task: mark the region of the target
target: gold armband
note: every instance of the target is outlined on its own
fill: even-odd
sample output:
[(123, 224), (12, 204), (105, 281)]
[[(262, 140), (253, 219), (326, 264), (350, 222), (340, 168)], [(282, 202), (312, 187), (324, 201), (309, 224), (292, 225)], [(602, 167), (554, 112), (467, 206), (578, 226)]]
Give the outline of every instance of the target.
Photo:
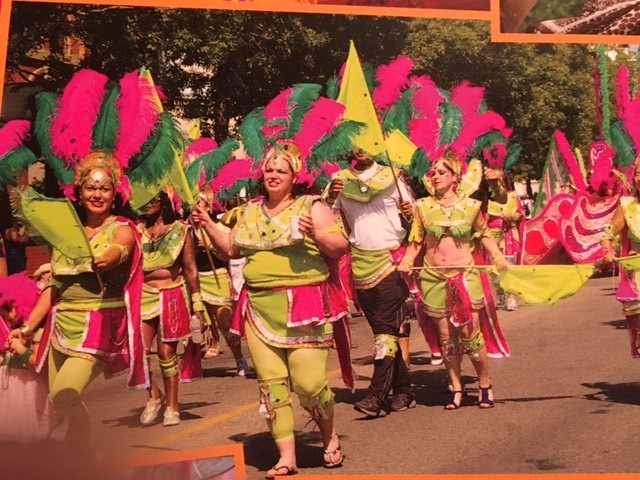
[(197, 300), (192, 302), (192, 308), (193, 312), (201, 312), (205, 311), (205, 307), (203, 301), (201, 300)]
[(201, 292), (195, 292), (191, 293), (191, 299), (192, 303), (198, 302), (202, 302), (203, 298)]
[(506, 261), (506, 260), (503, 254), (499, 252), (492, 254), (492, 260), (494, 265), (499, 261)]
[(111, 246), (119, 250), (119, 258), (117, 263), (118, 265), (126, 261), (128, 258), (131, 252), (131, 248), (129, 246), (123, 245), (116, 243), (115, 243)]

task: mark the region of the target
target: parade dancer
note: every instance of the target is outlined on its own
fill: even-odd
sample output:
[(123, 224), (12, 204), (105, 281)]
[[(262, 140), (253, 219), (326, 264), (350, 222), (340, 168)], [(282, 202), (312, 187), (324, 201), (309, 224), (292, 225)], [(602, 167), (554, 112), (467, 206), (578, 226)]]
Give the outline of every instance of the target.
[[(399, 411), (414, 407), (416, 403), (411, 390), (407, 366), (403, 360), (398, 340), (403, 319), (403, 305), (409, 294), (408, 285), (396, 269), (396, 258), (398, 250), (403, 244), (407, 232), (401, 223), (401, 215), (411, 216), (413, 208), (412, 197), (403, 181), (397, 178), (391, 168), (380, 165), (361, 147), (352, 151), (355, 164), (352, 168), (340, 171), (333, 176), (326, 198), (336, 212), (341, 212), (344, 223), (349, 233), (353, 279), (358, 303), (371, 327), (374, 337), (375, 352), (373, 376), (366, 396), (353, 406), (356, 410), (370, 417), (385, 416), (390, 410)], [(387, 397), (393, 394), (390, 404)]]
[(456, 156), (450, 153), (442, 156), (435, 162), (430, 173), (435, 195), (419, 199), (416, 208), (416, 213), (409, 237), (409, 244), (397, 270), (409, 273), (423, 244), (425, 248), (424, 264), (419, 276), (423, 304), (427, 314), (437, 325), (444, 359), (451, 385), (451, 396), (444, 408), (451, 410), (460, 408), (465, 393), (461, 376), (462, 357), (465, 353), (469, 356), (478, 376), (480, 392), (479, 408), (491, 408), (495, 405), (489, 372), (487, 351), (483, 334), (480, 329), (478, 312), (485, 307), (482, 283), (473, 261), (471, 239), (475, 231), (479, 234), (483, 247), (491, 255), (498, 270), (507, 269), (507, 264), (497, 245), (490, 235), (481, 210), (481, 202), (467, 197), (461, 192), (457, 193), (457, 186), (462, 177), (462, 164)]
[[(193, 314), (197, 317), (200, 332), (204, 329), (204, 309), (195, 259), (195, 243), (188, 224), (180, 220), (171, 199), (166, 191), (162, 191), (143, 207), (142, 222), (137, 225), (142, 237), (144, 282), (141, 309), (142, 327), (146, 353), (148, 360), (153, 339), (158, 335), (158, 361), (165, 389), (166, 407), (163, 416), (163, 426), (179, 425), (178, 385), (180, 380), (188, 381), (201, 376), (199, 346), (188, 340), (181, 367), (178, 367), (177, 346), (180, 340), (187, 339), (191, 333), (190, 321)], [(147, 403), (140, 417), (142, 425), (150, 425), (155, 421), (162, 406), (162, 395), (152, 375)]]
[[(346, 252), (348, 243), (329, 208), (319, 201), (319, 197), (299, 194), (309, 188), (302, 181), (305, 172), (302, 154), (296, 145), (289, 141), (281, 141), (269, 148), (262, 163), (264, 198), (245, 205), (237, 224), (229, 233), (213, 222), (204, 208), (197, 206), (193, 217), (205, 230), (218, 250), (225, 252), (231, 258), (246, 257), (247, 263), (243, 270), (245, 281), (244, 297), (239, 304), (244, 320), (243, 328), (258, 378), (262, 414), (266, 418), (280, 455), (279, 461), (267, 473), (267, 478), (293, 474), (297, 471), (291, 390), (297, 393), (301, 404), (319, 427), (324, 447), (323, 463), (328, 468), (340, 466), (344, 458), (334, 426), (334, 397), (325, 375), (327, 359), (333, 342), (332, 323), (348, 315), (348, 307), (337, 278), (331, 276), (325, 256), (336, 259)], [(299, 237), (297, 228), (291, 224), (293, 216), (298, 219)]]

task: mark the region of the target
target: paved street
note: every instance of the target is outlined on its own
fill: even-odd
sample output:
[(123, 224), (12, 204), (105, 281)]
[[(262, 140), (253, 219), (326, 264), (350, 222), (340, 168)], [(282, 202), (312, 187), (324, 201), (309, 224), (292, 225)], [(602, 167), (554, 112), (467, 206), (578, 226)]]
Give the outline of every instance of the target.
[[(469, 360), (465, 359), (464, 372), (469, 394), (462, 409), (445, 412), (446, 379), (443, 367), (430, 366), (428, 349), (416, 324), (412, 333), (412, 375), (418, 408), (367, 421), (351, 407), (363, 394), (371, 374), (370, 331), (363, 317), (353, 319), (354, 359), (359, 378), (355, 394), (344, 388), (339, 377), (335, 352), (330, 361), (331, 384), (336, 394), (336, 421), (346, 459), (343, 469), (323, 470), (319, 433), (312, 430), (296, 400), (299, 467), (301, 475), (421, 474), (556, 473), (640, 472), (636, 441), (640, 398), (640, 364), (630, 357), (625, 324), (614, 296), (615, 278), (594, 278), (576, 295), (551, 307), (523, 306), (516, 312), (501, 312), (501, 323), (511, 347), (511, 358), (490, 360), (496, 403), (494, 410), (481, 410), (476, 406), (477, 388)], [(86, 401), (93, 417), (98, 445), (109, 454), (146, 454), (243, 443), (248, 479), (264, 478), (264, 472), (278, 460), (276, 450), (257, 411), (257, 381), (234, 376), (236, 366), (227, 348), (220, 357), (204, 362), (206, 379), (181, 386), (182, 424), (168, 429), (159, 424), (142, 429), (137, 420), (145, 399), (145, 393), (125, 390), (125, 379), (98, 380), (87, 390)]]

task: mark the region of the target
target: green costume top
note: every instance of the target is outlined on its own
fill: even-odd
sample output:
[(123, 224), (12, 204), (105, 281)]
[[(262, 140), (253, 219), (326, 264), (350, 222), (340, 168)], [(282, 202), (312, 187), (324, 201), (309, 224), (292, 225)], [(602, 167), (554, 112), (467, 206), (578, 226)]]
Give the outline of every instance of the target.
[(515, 214), (519, 213), (518, 206), (518, 200), (516, 192), (508, 192), (507, 201), (506, 203), (502, 204), (492, 200), (489, 200), (487, 206), (487, 212), (489, 216), (501, 217), (505, 214)]
[(270, 288), (312, 284), (321, 282), (328, 278), (329, 272), (326, 261), (313, 240), (307, 237), (296, 240), (291, 238), (290, 220), (292, 216), (310, 214), (313, 203), (319, 198), (315, 196), (300, 196), (282, 211), (272, 217), (266, 214), (261, 202), (246, 204), (238, 223), (234, 242), (240, 249), (241, 255), (247, 257), (247, 262), (243, 269), (243, 274), (249, 287), (260, 288)]
[(628, 230), (627, 234), (629, 239), (632, 243), (640, 243), (640, 203), (632, 196), (625, 196), (620, 198), (620, 204), (622, 208), (625, 220)]
[(438, 239), (446, 235), (461, 238), (470, 235), (473, 230), (473, 223), (480, 211), (481, 202), (465, 196), (449, 207), (445, 207), (438, 203), (434, 197), (426, 197), (418, 200), (416, 204), (416, 213), (409, 236), (409, 242), (422, 243), (425, 238), (425, 232), (432, 234)]
[(181, 254), (190, 226), (182, 221), (175, 221), (167, 232), (159, 239), (153, 240), (149, 237), (148, 233), (142, 224), (137, 225), (141, 234), (143, 257), (143, 270), (147, 272), (170, 267), (174, 264)]
[(394, 185), (398, 174), (394, 175), (390, 167), (380, 167), (379, 171), (367, 181), (360, 180), (356, 174), (350, 169), (345, 169), (338, 172), (331, 178), (336, 179), (341, 179), (344, 183), (344, 188), (340, 193), (343, 197), (360, 202), (365, 203), (369, 202), (372, 198)]
[(291, 239), (290, 217), (310, 214), (314, 202), (319, 198), (315, 196), (300, 196), (282, 211), (272, 217), (267, 216), (261, 202), (246, 204), (238, 221), (234, 243), (240, 247), (240, 253), (248, 259), (243, 269), (249, 302), (246, 317), (253, 330), (265, 343), (282, 348), (319, 347), (331, 346), (332, 341), (332, 328), (331, 324), (293, 326), (289, 324), (290, 316), (301, 307), (295, 304), (293, 291), (298, 287), (320, 283), (329, 278), (329, 267), (314, 241), (307, 237), (299, 240)]
[[(125, 262), (118, 265), (109, 271), (107, 275), (101, 275), (105, 287), (103, 291), (98, 278), (92, 267), (92, 257), (73, 259), (66, 256), (54, 247), (51, 261), (52, 267), (53, 283), (60, 289), (60, 302), (89, 302), (96, 305), (105, 299), (122, 298), (122, 293), (129, 276), (130, 262)], [(125, 221), (115, 218), (94, 234), (89, 240), (90, 247), (95, 257), (101, 256), (113, 245), (118, 228), (130, 225)]]

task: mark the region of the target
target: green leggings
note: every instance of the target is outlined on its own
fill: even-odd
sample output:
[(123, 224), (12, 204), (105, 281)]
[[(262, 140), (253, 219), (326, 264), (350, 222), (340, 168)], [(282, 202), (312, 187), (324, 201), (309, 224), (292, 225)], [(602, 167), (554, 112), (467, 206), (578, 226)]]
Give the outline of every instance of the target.
[(79, 448), (90, 449), (91, 445), (90, 441), (91, 431), (90, 418), (85, 406), (81, 399), (81, 395), (85, 388), (102, 372), (102, 368), (98, 364), (84, 358), (70, 356), (51, 347), (48, 358), (49, 396), (57, 415), (60, 419), (67, 418), (69, 423), (67, 439), (71, 444)]
[(246, 323), (247, 344), (254, 364), (259, 384), (264, 386), (270, 384), (275, 380), (279, 387), (271, 388), (272, 397), (275, 393), (287, 398), (280, 398), (279, 405), (275, 405), (275, 418), (268, 420), (269, 427), (274, 440), (283, 440), (294, 436), (294, 425), (293, 410), (289, 397), (288, 387), (282, 386), (290, 380), (293, 391), (299, 396), (302, 406), (314, 416), (314, 405), (320, 404), (326, 416), (331, 417), (333, 413), (333, 395), (328, 386), (325, 372), (329, 352), (329, 348), (278, 348), (265, 343), (256, 334), (248, 323)]

